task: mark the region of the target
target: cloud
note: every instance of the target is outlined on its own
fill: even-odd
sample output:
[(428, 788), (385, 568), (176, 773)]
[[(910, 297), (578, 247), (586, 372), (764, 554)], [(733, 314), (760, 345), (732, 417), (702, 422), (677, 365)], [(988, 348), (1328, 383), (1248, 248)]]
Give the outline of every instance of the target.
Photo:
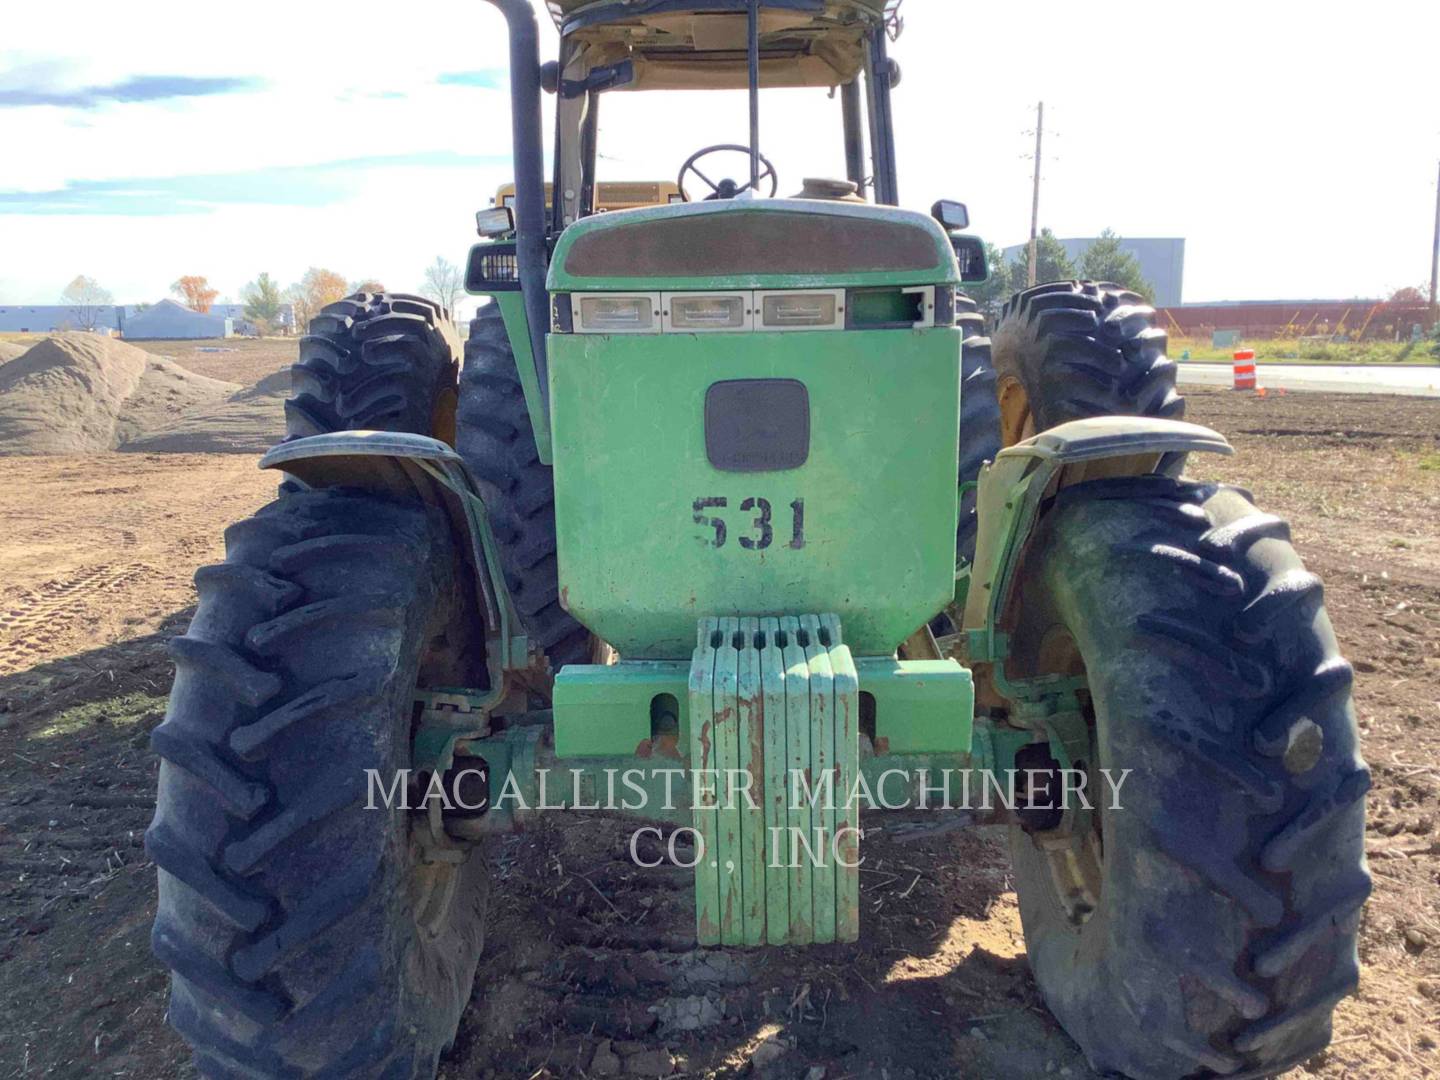
[(469, 155), (448, 151), (429, 151), (395, 155), (352, 158), (319, 163), (223, 173), (160, 177), (72, 181), (57, 190), (27, 192), (0, 192), (0, 214), (159, 216), (208, 212), (222, 205), (262, 205), (304, 207), (325, 207), (354, 196), (366, 176), (377, 169), (445, 169), (507, 164), (506, 157)]
[(117, 83), (66, 90), (31, 87), (0, 88), (0, 108), (10, 107), (45, 106), (91, 109), (107, 103), (134, 103), (219, 95), (260, 89), (264, 84), (262, 80), (245, 77), (198, 77), (163, 75), (133, 76)]
[(436, 80), (438, 84), (489, 89), (499, 89), (505, 85), (507, 74), (504, 69), (481, 69), (468, 71), (441, 73)]

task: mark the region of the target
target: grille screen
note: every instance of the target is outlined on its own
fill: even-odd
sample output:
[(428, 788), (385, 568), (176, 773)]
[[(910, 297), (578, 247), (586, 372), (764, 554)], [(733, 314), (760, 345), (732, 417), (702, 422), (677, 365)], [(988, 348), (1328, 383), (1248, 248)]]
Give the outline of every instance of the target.
[(518, 262), (515, 245), (512, 241), (477, 245), (472, 247), (467, 265), (466, 288), (471, 291), (483, 291), (487, 290), (510, 291), (519, 289)]
[(769, 212), (741, 214), (692, 215), (668, 220), (638, 222), (600, 230), (577, 239), (565, 257), (565, 272), (578, 277), (673, 277), (760, 274), (831, 274), (872, 271), (925, 271), (939, 266), (940, 256), (933, 236), (923, 228), (903, 223), (803, 213)]

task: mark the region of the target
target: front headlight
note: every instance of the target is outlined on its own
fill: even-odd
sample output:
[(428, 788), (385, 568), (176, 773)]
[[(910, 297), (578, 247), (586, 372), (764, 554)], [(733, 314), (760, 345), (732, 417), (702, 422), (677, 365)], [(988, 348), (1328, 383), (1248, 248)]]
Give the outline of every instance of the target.
[(752, 324), (749, 293), (728, 294), (666, 294), (661, 298), (665, 321), (663, 328), (667, 330), (694, 332), (740, 331), (750, 329)]
[(660, 329), (659, 314), (659, 298), (652, 294), (606, 295), (586, 295), (575, 298), (574, 324), (577, 330), (586, 333), (658, 333)]
[(821, 292), (757, 292), (761, 326), (766, 330), (793, 330), (838, 329), (844, 326), (844, 290), (828, 290)]

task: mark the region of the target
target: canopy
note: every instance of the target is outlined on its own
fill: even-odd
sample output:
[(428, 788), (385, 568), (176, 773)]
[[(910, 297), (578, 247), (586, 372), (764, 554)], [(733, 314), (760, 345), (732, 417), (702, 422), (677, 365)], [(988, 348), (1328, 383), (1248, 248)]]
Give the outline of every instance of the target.
[[(624, 89), (739, 89), (748, 86), (747, 19), (743, 3), (729, 11), (725, 0), (548, 0), (549, 9), (571, 43), (582, 49), (585, 67), (592, 68), (630, 60), (634, 64), (635, 80)], [(835, 86), (851, 81), (863, 66), (865, 35), (898, 7), (898, 0), (801, 0), (793, 5), (762, 7), (760, 15), (761, 81), (762, 87)]]

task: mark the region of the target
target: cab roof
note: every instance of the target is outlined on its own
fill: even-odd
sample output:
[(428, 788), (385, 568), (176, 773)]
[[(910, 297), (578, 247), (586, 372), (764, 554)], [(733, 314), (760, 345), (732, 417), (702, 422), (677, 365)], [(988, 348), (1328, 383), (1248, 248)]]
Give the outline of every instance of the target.
[[(631, 61), (636, 78), (624, 90), (741, 89), (748, 86), (746, 3), (741, 0), (547, 0), (548, 8), (570, 47), (583, 54), (585, 67), (593, 68)], [(761, 87), (832, 87), (851, 81), (863, 67), (865, 35), (877, 26), (893, 21), (901, 0), (762, 0), (760, 15)]]

